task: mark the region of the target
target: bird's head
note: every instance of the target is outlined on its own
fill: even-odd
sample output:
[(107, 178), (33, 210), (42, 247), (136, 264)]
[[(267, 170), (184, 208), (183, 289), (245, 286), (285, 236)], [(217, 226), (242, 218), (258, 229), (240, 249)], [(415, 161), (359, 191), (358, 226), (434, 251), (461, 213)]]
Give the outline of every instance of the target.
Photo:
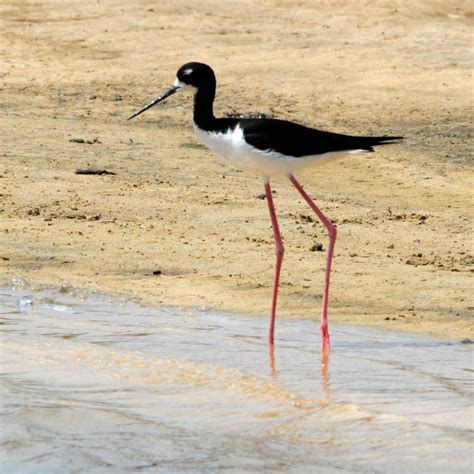
[(129, 120), (137, 116), (157, 104), (161, 102), (171, 95), (184, 88), (191, 87), (196, 90), (207, 86), (215, 89), (215, 76), (213, 70), (207, 64), (196, 62), (191, 62), (185, 64), (179, 68), (176, 75), (176, 79), (173, 85), (169, 90), (153, 101), (145, 106), (127, 119)]
[(183, 87), (191, 86), (197, 89), (215, 81), (215, 76), (211, 67), (205, 64), (196, 62), (190, 62), (180, 67), (176, 74), (177, 78), (175, 84)]

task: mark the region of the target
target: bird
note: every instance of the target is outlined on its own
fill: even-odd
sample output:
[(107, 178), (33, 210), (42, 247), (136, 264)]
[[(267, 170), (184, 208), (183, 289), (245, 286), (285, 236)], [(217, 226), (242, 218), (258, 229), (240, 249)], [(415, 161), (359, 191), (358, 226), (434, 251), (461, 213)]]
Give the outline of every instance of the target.
[(284, 254), (284, 246), (275, 210), (270, 182), (271, 178), (280, 175), (286, 176), (326, 228), (329, 235), (320, 325), (322, 350), (329, 350), (330, 340), (328, 325), (328, 312), (330, 279), (337, 229), (317, 206), (295, 177), (296, 173), (309, 166), (320, 165), (349, 154), (374, 152), (374, 147), (396, 143), (404, 137), (398, 136), (354, 136), (320, 130), (297, 123), (273, 118), (215, 118), (213, 111), (213, 105), (216, 93), (216, 75), (209, 65), (198, 62), (190, 62), (181, 66), (176, 73), (176, 80), (169, 90), (130, 116), (129, 120), (141, 114), (181, 90), (190, 89), (194, 92), (193, 125), (196, 134), (204, 144), (231, 165), (262, 177), (275, 242), (276, 260), (274, 273), (268, 339), (269, 346), (273, 348), (274, 342), (276, 311), (281, 268)]

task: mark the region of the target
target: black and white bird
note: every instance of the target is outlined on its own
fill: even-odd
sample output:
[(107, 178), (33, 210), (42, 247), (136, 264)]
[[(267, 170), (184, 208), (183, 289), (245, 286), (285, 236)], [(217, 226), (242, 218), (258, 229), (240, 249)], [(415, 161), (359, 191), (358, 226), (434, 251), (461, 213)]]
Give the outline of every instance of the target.
[(269, 178), (276, 175), (284, 175), (288, 178), (328, 230), (329, 241), (321, 317), (322, 348), (329, 348), (329, 338), (327, 314), (330, 277), (336, 234), (336, 229), (315, 204), (293, 175), (308, 166), (322, 164), (348, 154), (374, 152), (373, 147), (394, 143), (403, 137), (391, 136), (370, 137), (364, 136), (352, 136), (318, 130), (292, 122), (282, 120), (265, 118), (216, 118), (212, 110), (216, 91), (216, 79), (213, 70), (206, 63), (190, 62), (180, 67), (174, 84), (168, 91), (132, 115), (129, 119), (135, 117), (180, 90), (191, 88), (194, 92), (193, 126), (197, 135), (208, 147), (229, 163), (240, 169), (244, 169), (261, 176), (264, 184), (276, 246), (276, 263), (273, 286), (269, 334), (269, 345), (274, 346), (274, 331), (279, 280), (284, 248), (274, 207)]

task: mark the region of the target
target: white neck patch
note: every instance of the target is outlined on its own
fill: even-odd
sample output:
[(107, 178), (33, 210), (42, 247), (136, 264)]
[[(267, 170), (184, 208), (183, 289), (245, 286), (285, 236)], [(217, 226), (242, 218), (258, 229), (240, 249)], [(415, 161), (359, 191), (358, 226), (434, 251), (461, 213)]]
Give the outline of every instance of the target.
[(196, 92), (197, 88), (189, 84), (187, 84), (181, 81), (180, 81), (177, 77), (173, 85), (175, 87), (181, 88), (179, 89), (189, 88), (189, 87)]
[(173, 85), (175, 87), (184, 88), (188, 86), (188, 85), (181, 81), (177, 78), (176, 79)]

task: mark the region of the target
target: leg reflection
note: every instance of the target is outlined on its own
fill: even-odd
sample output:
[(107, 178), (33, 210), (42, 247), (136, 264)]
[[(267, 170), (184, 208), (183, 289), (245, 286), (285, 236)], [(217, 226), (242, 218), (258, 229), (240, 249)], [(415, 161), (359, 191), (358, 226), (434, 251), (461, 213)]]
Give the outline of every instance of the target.
[(269, 356), (270, 372), (272, 377), (277, 377), (278, 375), (278, 371), (276, 370), (275, 361), (275, 353), (274, 344), (269, 344), (268, 346), (269, 352)]
[[(329, 357), (330, 351), (328, 345), (321, 351), (320, 368), (320, 373), (321, 383), (323, 395), (323, 401), (329, 401), (331, 393), (329, 370)], [(276, 368), (275, 355), (275, 346), (269, 343), (268, 348), (270, 375), (275, 378), (280, 374)]]
[(323, 395), (325, 401), (329, 401), (330, 397), (330, 390), (329, 367), (329, 347), (324, 347), (321, 353), (321, 367), (320, 371)]

